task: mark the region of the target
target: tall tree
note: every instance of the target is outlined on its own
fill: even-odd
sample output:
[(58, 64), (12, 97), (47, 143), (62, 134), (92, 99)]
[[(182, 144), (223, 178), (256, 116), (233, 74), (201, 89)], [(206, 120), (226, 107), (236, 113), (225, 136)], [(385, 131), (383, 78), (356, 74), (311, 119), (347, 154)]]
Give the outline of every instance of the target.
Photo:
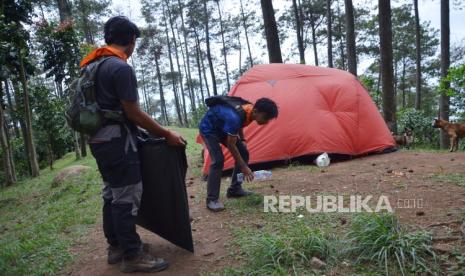
[[(346, 23), (346, 39), (347, 51), (348, 69), (353, 75), (357, 76), (357, 67), (356, 52), (355, 37), (354, 16), (354, 12), (352, 0), (344, 0), (345, 5), (345, 9), (346, 15), (345, 13)], [(383, 2), (388, 2), (387, 0)]]
[(67, 0), (56, 0), (58, 8), (60, 18), (60, 22), (63, 22), (71, 20), (72, 16), (72, 14), (71, 3)]
[(339, 61), (340, 65), (337, 67), (343, 70), (346, 70), (346, 57), (345, 52), (344, 31), (343, 17), (341, 13), (341, 10), (339, 0), (336, 0), (337, 4), (337, 31), (337, 35), (339, 42), (339, 57), (340, 55)]
[(392, 37), (391, 14), (391, 10), (390, 1), (380, 0), (378, 1), (379, 9), (379, 30), (380, 44), (381, 66), (383, 100), (383, 112), (384, 118), (390, 130), (395, 133), (397, 132), (396, 113), (396, 99), (393, 84), (394, 81), (393, 76), (393, 60)]
[(180, 12), (182, 30), (184, 43), (184, 48), (185, 52), (182, 52), (183, 54), (184, 65), (186, 73), (189, 91), (189, 96), (191, 104), (191, 110), (193, 113), (196, 109), (195, 97), (193, 87), (193, 83), (192, 79), (191, 70), (190, 56), (188, 52), (189, 44), (187, 30), (185, 25), (184, 16), (184, 4), (180, 1), (182, 0), (178, 0), (179, 14)]
[(240, 6), (242, 23), (244, 30), (246, 41), (248, 51), (250, 67), (254, 66), (253, 59), (250, 44), (249, 40), (248, 31), (248, 15), (247, 17), (244, 11), (242, 0), (240, 0)]
[(328, 67), (332, 68), (333, 67), (333, 63), (332, 36), (332, 15), (331, 4), (331, 0), (326, 0), (327, 16), (327, 43)]
[(104, 23), (102, 20), (108, 13), (108, 7), (111, 1), (103, 0), (74, 0), (72, 8), (73, 20), (75, 24), (74, 27), (78, 30), (84, 35), (84, 39), (87, 44), (94, 45), (99, 36), (98, 34), (100, 29)]
[(270, 63), (283, 63), (282, 58), (279, 39), (278, 33), (272, 1), (273, 0), (261, 0), (261, 5), (263, 16), (264, 25), (267, 44), (268, 54)]
[[(441, 0), (441, 43), (441, 50), (440, 73), (443, 80), (447, 77), (450, 64), (450, 31), (449, 8), (449, 0)], [(439, 105), (440, 111), (440, 117), (445, 120), (449, 120), (450, 98), (447, 94), (447, 91), (449, 87), (449, 82), (444, 81), (444, 86), (441, 92)], [(441, 148), (448, 148), (450, 143), (449, 142), (449, 138), (447, 133), (441, 130), (440, 142)]]
[(179, 58), (177, 41), (176, 36), (174, 22), (169, 4), (169, 1), (166, 1), (166, 10), (168, 15), (169, 21), (170, 26), (172, 34), (172, 39), (174, 46), (174, 50), (177, 68), (178, 69), (177, 74), (176, 74), (179, 80), (180, 90), (180, 95), (182, 103), (183, 118), (184, 122), (183, 125), (188, 125), (187, 112), (184, 89), (182, 72), (181, 70)]
[(413, 0), (414, 4), (415, 24), (415, 40), (416, 48), (415, 46), (416, 54), (416, 84), (415, 105), (415, 109), (420, 110), (421, 108), (421, 85), (422, 80), (421, 71), (421, 37), (420, 24), (419, 17), (418, 4), (418, 0)]
[(222, 41), (222, 52), (224, 60), (225, 71), (227, 84), (227, 91), (229, 91), (231, 87), (230, 84), (228, 67), (227, 58), (227, 49), (226, 47), (224, 34), (225, 32), (224, 27), (221, 10), (219, 0), (215, 0), (215, 1), (217, 5), (218, 12), (220, 25), (220, 30)]
[(0, 81), (0, 145), (2, 150), (2, 154), (3, 160), (2, 160), (5, 177), (5, 185), (8, 186), (13, 184), (17, 181), (15, 169), (13, 160), (13, 156), (10, 145), (9, 145), (7, 136), (8, 128), (6, 127), (5, 114), (5, 106), (6, 106), (3, 102), (3, 91), (2, 86)]
[(299, 54), (300, 62), (301, 64), (305, 64), (305, 49), (303, 39), (303, 34), (302, 19), (300, 15), (301, 13), (300, 8), (301, 10), (300, 4), (298, 7), (297, 0), (292, 0), (293, 9), (294, 15), (295, 25), (297, 38)]
[(176, 112), (179, 124), (182, 126), (184, 125), (181, 108), (177, 91), (177, 85), (176, 80), (173, 63), (172, 56), (171, 46), (168, 27), (167, 19), (168, 15), (166, 14), (165, 5), (162, 5), (163, 11), (163, 15), (165, 31), (166, 40), (168, 52), (169, 61), (170, 69), (170, 78), (172, 83), (172, 87), (174, 96), (174, 100), (175, 104)]
[(28, 86), (27, 83), (26, 72), (24, 64), (24, 57), (20, 50), (19, 56), (19, 60), (20, 80), (22, 85), (24, 112), (26, 126), (27, 138), (25, 142), (28, 148), (30, 167), (31, 165), (31, 176), (35, 177), (39, 176), (40, 172), (37, 155), (33, 132), (32, 125), (32, 113), (30, 107)]
[(209, 13), (207, 4), (208, 0), (203, 0), (204, 8), (204, 16), (205, 34), (205, 38), (207, 50), (207, 57), (209, 64), (210, 71), (212, 82), (213, 90), (213, 94), (218, 96), (217, 87), (215, 73), (210, 46), (210, 42), (209, 21)]

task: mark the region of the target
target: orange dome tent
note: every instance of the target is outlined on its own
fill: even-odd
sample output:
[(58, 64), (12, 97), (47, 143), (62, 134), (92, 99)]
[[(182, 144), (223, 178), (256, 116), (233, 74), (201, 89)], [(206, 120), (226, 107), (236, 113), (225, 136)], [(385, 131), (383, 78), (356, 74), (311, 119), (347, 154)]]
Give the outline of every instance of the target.
[[(347, 72), (336, 69), (303, 65), (281, 64), (256, 65), (241, 77), (227, 95), (241, 97), (253, 103), (261, 97), (268, 97), (277, 103), (279, 110), (279, 115), (277, 119), (264, 126), (258, 126), (255, 122), (244, 129), (245, 136), (250, 154), (249, 164), (254, 164), (295, 158), (324, 152), (354, 156), (375, 152), (380, 152), (395, 145), (389, 130), (367, 91), (354, 76)], [(232, 169), (234, 161), (228, 150), (223, 147), (225, 158), (224, 170)], [(210, 161), (206, 147), (204, 154), (205, 160), (203, 170), (207, 174)], [(202, 142), (200, 136), (197, 142)]]

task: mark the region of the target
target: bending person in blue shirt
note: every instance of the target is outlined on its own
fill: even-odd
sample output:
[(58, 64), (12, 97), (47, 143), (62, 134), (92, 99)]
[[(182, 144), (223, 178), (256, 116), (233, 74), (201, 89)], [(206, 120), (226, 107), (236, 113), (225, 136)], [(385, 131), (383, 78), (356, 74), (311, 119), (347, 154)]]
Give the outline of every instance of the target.
[(208, 209), (212, 211), (220, 211), (224, 209), (224, 205), (219, 200), (220, 188), (222, 172), (224, 164), (224, 158), (220, 144), (226, 146), (231, 153), (235, 161), (231, 184), (227, 192), (227, 197), (240, 197), (250, 195), (251, 191), (247, 191), (242, 188), (242, 182), (238, 181), (237, 174), (243, 172), (245, 181), (253, 181), (253, 174), (248, 165), (249, 156), (244, 137), (242, 128), (255, 121), (260, 125), (266, 124), (271, 120), (278, 117), (278, 109), (276, 103), (267, 98), (261, 98), (254, 104), (245, 104), (241, 106), (241, 113), (229, 104), (218, 104), (210, 107), (202, 119), (199, 126), (200, 133), (209, 152), (211, 162), (208, 175), (207, 194), (206, 204)]

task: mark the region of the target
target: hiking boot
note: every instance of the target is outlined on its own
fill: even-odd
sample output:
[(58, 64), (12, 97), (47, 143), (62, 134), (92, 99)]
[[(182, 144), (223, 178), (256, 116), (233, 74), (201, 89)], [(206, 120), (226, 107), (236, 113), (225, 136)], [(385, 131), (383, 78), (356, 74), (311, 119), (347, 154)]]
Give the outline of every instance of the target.
[(116, 264), (122, 261), (123, 257), (123, 253), (124, 253), (123, 249), (118, 246), (114, 246), (110, 245), (107, 249), (108, 253), (107, 263), (111, 265)]
[(170, 265), (164, 260), (160, 258), (157, 258), (144, 251), (140, 251), (134, 256), (128, 257), (124, 257), (120, 268), (121, 272), (125, 273), (140, 272), (156, 272), (164, 270)]
[(251, 191), (245, 190), (241, 188), (240, 190), (229, 190), (228, 188), (227, 195), (225, 195), (229, 198), (236, 198), (240, 197), (249, 196), (253, 194), (255, 194)]
[[(123, 259), (124, 252), (123, 249), (118, 246), (114, 246), (110, 245), (107, 250), (108, 250), (108, 256), (107, 263), (111, 265), (116, 264), (122, 261)], [(142, 243), (142, 251), (145, 252), (149, 252), (150, 245), (146, 243)]]
[(207, 208), (210, 210), (214, 212), (218, 212), (224, 210), (224, 205), (218, 200), (215, 200), (207, 202)]

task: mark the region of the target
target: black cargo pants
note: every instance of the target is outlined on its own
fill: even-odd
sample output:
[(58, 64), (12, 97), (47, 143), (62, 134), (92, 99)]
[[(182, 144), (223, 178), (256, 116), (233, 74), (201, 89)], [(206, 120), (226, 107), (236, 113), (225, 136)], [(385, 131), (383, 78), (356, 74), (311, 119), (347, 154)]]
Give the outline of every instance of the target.
[[(205, 135), (201, 134), (205, 144), (209, 152), (210, 158), (210, 165), (208, 174), (207, 185), (207, 202), (218, 200), (220, 192), (221, 179), (222, 173), (224, 166), (224, 156), (220, 144), (226, 145), (224, 140), (220, 140), (220, 138), (215, 135)], [(229, 192), (234, 192), (238, 191), (242, 189), (242, 181), (238, 181), (237, 174), (241, 173), (241, 169), (238, 163), (236, 162), (234, 167), (230, 186), (228, 189)], [(249, 159), (249, 153), (246, 146), (242, 141), (238, 139), (236, 143), (236, 147), (238, 148), (239, 152), (245, 163), (248, 163)]]
[(114, 137), (110, 141), (90, 144), (91, 151), (97, 162), (98, 168), (104, 183), (102, 194), (104, 203), (103, 208), (103, 230), (108, 243), (114, 246), (118, 246), (122, 248), (126, 256), (130, 256), (136, 254), (141, 247), (141, 241), (139, 236), (136, 231), (135, 222), (142, 194), (142, 181), (140, 167), (139, 156), (135, 144), (136, 140), (136, 136), (130, 132), (128, 137), (128, 128), (121, 126), (120, 137)]

